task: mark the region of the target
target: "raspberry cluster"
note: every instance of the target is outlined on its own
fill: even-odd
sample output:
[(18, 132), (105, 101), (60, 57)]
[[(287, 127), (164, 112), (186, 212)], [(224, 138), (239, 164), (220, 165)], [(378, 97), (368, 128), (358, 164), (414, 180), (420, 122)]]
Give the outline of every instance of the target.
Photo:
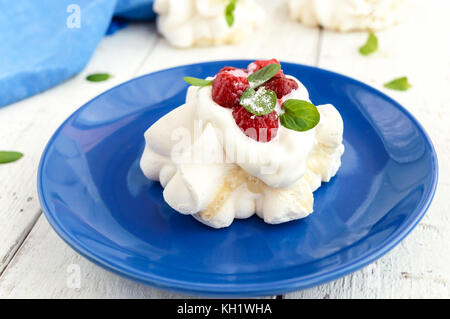
[[(260, 142), (268, 142), (276, 136), (279, 125), (278, 113), (274, 110), (272, 113), (260, 116), (254, 115), (241, 106), (239, 102), (242, 95), (246, 89), (251, 86), (247, 78), (249, 74), (251, 74), (270, 64), (279, 64), (279, 61), (275, 59), (269, 60), (260, 60), (249, 64), (246, 70), (232, 67), (223, 67), (216, 76), (212, 84), (212, 100), (223, 107), (231, 108), (233, 117), (239, 128), (249, 137)], [(297, 82), (292, 79), (286, 78), (281, 68), (276, 75), (260, 86), (274, 91), (279, 99), (298, 88)]]

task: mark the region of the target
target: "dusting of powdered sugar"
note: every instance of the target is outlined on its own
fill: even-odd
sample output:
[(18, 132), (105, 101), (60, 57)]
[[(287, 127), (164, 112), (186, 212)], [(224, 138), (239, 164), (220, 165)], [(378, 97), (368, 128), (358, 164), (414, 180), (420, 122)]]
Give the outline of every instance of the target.
[(247, 72), (241, 69), (236, 69), (232, 70), (229, 70), (225, 72), (227, 73), (237, 77), (243, 77), (247, 78), (248, 75)]
[(262, 114), (260, 113), (265, 113), (266, 109), (259, 105), (270, 105), (272, 101), (272, 99), (270, 95), (266, 94), (267, 90), (263, 87), (260, 88), (260, 89), (256, 91), (254, 95), (244, 98), (240, 101), (242, 105), (244, 105), (249, 108), (252, 112), (253, 113)]
[(249, 75), (255, 72), (257, 68), (257, 64), (253, 62), (254, 63), (251, 63), (249, 64), (247, 70), (248, 68)]

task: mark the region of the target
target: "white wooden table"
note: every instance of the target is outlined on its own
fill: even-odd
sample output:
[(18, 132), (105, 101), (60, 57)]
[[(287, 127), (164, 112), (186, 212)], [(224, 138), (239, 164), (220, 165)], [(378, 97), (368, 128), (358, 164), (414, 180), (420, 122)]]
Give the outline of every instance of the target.
[[(159, 290), (116, 276), (84, 259), (63, 242), (50, 227), (39, 206), (36, 189), (36, 171), (43, 148), (56, 128), (77, 108), (98, 94), (120, 83), (137, 76), (168, 67), (202, 61), (238, 58), (272, 58), (322, 67), (354, 77), (384, 91), (409, 109), (425, 127), (434, 142), (440, 161), (440, 180), (435, 198), (427, 214), (411, 234), (387, 255), (361, 270), (324, 285), (284, 295), (283, 298), (450, 298), (450, 219), (449, 215), (450, 187), (450, 0), (408, 0), (411, 17), (400, 26), (379, 33), (380, 51), (369, 57), (362, 57), (356, 50), (366, 41), (367, 33), (340, 34), (308, 28), (288, 19), (284, 1), (264, 0), (263, 4), (271, 13), (263, 30), (241, 45), (183, 50), (174, 49), (156, 33), (154, 24), (142, 24), (132, 25), (102, 40), (93, 58), (81, 74), (44, 93), (0, 109), (0, 149), (22, 151), (26, 156), (15, 163), (0, 166), (0, 298), (182, 298), (189, 297)], [(407, 75), (414, 87), (406, 92), (389, 91), (382, 87), (385, 82), (403, 75)], [(85, 81), (85, 75), (105, 70), (115, 76), (109, 81), (97, 83)], [(70, 282), (74, 267), (80, 270), (81, 278), (79, 289)]]

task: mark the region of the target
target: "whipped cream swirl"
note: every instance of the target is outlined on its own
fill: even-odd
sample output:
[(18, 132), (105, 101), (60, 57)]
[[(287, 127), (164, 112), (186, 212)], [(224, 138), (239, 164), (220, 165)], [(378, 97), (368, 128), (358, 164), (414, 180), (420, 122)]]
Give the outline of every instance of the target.
[(390, 26), (400, 21), (404, 2), (403, 0), (289, 0), (289, 9), (291, 17), (302, 22), (307, 25), (312, 27), (321, 26), (328, 29), (339, 31), (366, 30), (379, 30)]

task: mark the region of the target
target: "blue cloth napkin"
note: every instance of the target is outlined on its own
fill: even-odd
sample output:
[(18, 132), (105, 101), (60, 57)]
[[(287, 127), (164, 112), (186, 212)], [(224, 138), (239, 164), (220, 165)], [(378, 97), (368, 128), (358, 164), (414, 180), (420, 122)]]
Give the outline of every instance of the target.
[[(155, 15), (152, 10), (153, 0), (26, 0), (16, 1), (0, 0), (0, 107), (30, 96), (52, 87), (80, 72), (86, 65), (98, 44), (107, 31), (110, 34), (124, 26), (123, 19), (144, 20), (153, 19)], [(108, 28), (114, 15), (120, 17), (122, 22), (115, 22)]]

